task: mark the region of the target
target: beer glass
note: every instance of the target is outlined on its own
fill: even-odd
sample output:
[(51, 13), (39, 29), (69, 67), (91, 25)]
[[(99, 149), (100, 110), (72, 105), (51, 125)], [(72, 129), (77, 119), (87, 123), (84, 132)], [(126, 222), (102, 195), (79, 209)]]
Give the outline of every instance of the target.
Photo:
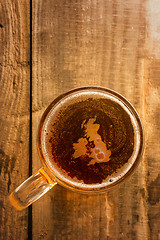
[(134, 171), (140, 160), (143, 151), (144, 141), (144, 135), (141, 121), (134, 107), (122, 96), (113, 90), (101, 87), (80, 87), (63, 94), (55, 99), (48, 107), (45, 111), (40, 121), (38, 132), (37, 143), (38, 151), (43, 167), (30, 177), (12, 192), (9, 197), (12, 205), (19, 210), (24, 209), (38, 199), (57, 184), (69, 189), (80, 193), (93, 194), (103, 193), (122, 182)]

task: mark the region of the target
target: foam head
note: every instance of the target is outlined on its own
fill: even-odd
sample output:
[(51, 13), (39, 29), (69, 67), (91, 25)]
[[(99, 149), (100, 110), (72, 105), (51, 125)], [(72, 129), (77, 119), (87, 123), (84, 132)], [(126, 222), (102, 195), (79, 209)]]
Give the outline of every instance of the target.
[(58, 180), (74, 187), (89, 190), (103, 188), (107, 187), (118, 181), (126, 175), (130, 171), (136, 160), (139, 153), (141, 138), (141, 133), (138, 120), (137, 122), (137, 115), (133, 114), (134, 109), (130, 106), (126, 100), (111, 92), (106, 92), (106, 90), (94, 88), (71, 92), (62, 98), (52, 106), (45, 118), (42, 126), (41, 137), (41, 147), (46, 164), (47, 164), (56, 178)]

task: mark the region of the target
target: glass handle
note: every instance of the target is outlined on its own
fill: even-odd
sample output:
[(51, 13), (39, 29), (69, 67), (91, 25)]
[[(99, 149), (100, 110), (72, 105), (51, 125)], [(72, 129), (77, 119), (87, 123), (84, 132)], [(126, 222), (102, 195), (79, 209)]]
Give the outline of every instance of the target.
[(57, 184), (57, 182), (50, 178), (48, 174), (43, 167), (34, 174), (25, 181), (10, 194), (9, 198), (11, 203), (16, 209), (21, 210), (27, 207), (42, 196), (48, 191), (55, 185)]

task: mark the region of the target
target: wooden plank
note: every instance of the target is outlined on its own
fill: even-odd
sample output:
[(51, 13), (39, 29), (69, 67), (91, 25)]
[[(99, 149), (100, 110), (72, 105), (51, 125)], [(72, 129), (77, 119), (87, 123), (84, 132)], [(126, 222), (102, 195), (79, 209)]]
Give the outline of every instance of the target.
[(30, 67), (29, 61), (30, 57), (29, 20), (30, 9), (28, 1), (17, 0), (15, 1), (8, 0), (6, 1), (0, 1), (0, 81), (0, 104), (1, 108), (0, 115), (0, 189), (0, 239), (27, 239), (28, 229), (28, 211), (27, 209), (21, 212), (14, 209), (9, 202), (9, 194), (23, 181), (28, 177), (29, 159), (29, 118), (30, 94), (29, 90), (30, 80)]
[(153, 1), (149, 0), (146, 5), (147, 13), (147, 21), (148, 37), (146, 43), (146, 48), (148, 56), (145, 75), (147, 81), (146, 88), (145, 97), (146, 109), (145, 113), (146, 125), (146, 159), (147, 167), (146, 171), (147, 175), (147, 194), (148, 200), (147, 205), (148, 209), (147, 214), (149, 222), (148, 224), (149, 228), (149, 238), (155, 240), (160, 238), (160, 201), (160, 176), (159, 172), (160, 166), (160, 143), (158, 137), (160, 134), (160, 79), (160, 16), (160, 2), (155, 0)]
[[(58, 186), (33, 205), (33, 239), (39, 239), (103, 239), (108, 240), (119, 239), (159, 239), (160, 234), (158, 227), (160, 223), (159, 208), (159, 192), (158, 188), (159, 180), (158, 170), (160, 159), (158, 136), (159, 130), (159, 71), (160, 67), (158, 43), (159, 19), (158, 11), (159, 7), (158, 1), (154, 1), (154, 8), (151, 0), (145, 1), (141, 0), (89, 1), (65, 1), (33, 0), (33, 104), (34, 108), (33, 119), (33, 142), (36, 143), (36, 135), (38, 123), (44, 110), (51, 101), (60, 94), (74, 87), (85, 85), (99, 85), (111, 88), (124, 95), (136, 108), (143, 121), (146, 134), (146, 144), (145, 153), (140, 165), (131, 177), (117, 188), (104, 195), (96, 196), (85, 196), (71, 192)], [(36, 144), (33, 145), (33, 171), (37, 170), (41, 165), (36, 149)]]

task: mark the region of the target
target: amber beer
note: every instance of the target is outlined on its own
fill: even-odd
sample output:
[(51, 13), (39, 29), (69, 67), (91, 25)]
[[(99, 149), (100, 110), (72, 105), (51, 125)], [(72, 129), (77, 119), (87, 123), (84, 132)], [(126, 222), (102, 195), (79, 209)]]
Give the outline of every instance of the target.
[(138, 164), (143, 151), (144, 141), (143, 130), (141, 122), (139, 117), (132, 105), (123, 97), (112, 90), (100, 87), (80, 87), (72, 90), (56, 98), (48, 107), (41, 118), (38, 130), (37, 144), (38, 150), (43, 166), (35, 173), (14, 190), (9, 197), (11, 204), (16, 208), (21, 210), (27, 207), (42, 196), (57, 184), (60, 184), (68, 189), (81, 193), (92, 194), (102, 193), (117, 185), (128, 177), (133, 171)]
[(45, 160), (56, 176), (60, 176), (63, 181), (78, 187), (95, 188), (103, 185), (104, 187), (122, 178), (131, 169), (134, 164), (136, 157), (137, 145), (139, 144), (140, 138), (137, 134), (137, 124), (135, 118), (127, 105), (129, 104), (123, 97), (111, 91), (107, 91), (102, 88), (91, 87), (89, 88), (83, 88), (79, 90), (73, 91), (62, 97), (51, 107), (49, 112), (45, 118), (41, 132), (41, 136), (42, 150)]

